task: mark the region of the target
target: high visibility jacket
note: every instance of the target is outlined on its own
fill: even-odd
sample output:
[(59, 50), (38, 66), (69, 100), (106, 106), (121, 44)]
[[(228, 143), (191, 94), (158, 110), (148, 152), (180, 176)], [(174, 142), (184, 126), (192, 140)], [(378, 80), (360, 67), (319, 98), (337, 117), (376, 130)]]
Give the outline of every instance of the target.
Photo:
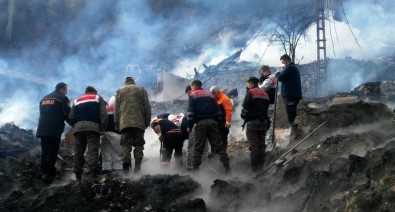
[(221, 91), (220, 90), (219, 95), (217, 101), (217, 102), (220, 107), (222, 111), (223, 120), (228, 122), (231, 121), (232, 114), (233, 110), (233, 106), (231, 101), (229, 97)]

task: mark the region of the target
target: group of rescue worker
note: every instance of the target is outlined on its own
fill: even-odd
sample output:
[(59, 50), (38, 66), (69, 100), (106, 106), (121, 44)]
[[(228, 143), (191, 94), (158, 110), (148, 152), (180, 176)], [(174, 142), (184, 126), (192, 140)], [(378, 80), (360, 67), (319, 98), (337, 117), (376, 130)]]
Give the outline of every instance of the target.
[(41, 166), (43, 173), (43, 180), (47, 182), (51, 182), (55, 179), (57, 172), (55, 166), (58, 155), (60, 140), (65, 127), (65, 121), (71, 126), (75, 137), (73, 164), (73, 170), (78, 181), (82, 181), (83, 169), (86, 163), (88, 170), (86, 176), (96, 176), (104, 172), (115, 170), (123, 170), (123, 172), (128, 173), (132, 167), (131, 151), (133, 151), (135, 165), (134, 169), (135, 173), (140, 171), (143, 155), (145, 141), (144, 136), (145, 129), (149, 126), (151, 115), (151, 108), (146, 90), (142, 87), (136, 85), (132, 77), (126, 77), (123, 86), (116, 90), (116, 95), (111, 97), (108, 105), (101, 95), (100, 97), (95, 88), (91, 86), (87, 86), (85, 90), (85, 94), (75, 100), (72, 105), (68, 97), (66, 96), (68, 88), (67, 84), (63, 82), (58, 83), (53, 92), (43, 97), (39, 104), (40, 114), (36, 136), (40, 138), (42, 151), (41, 158)]
[[(187, 115), (160, 114), (151, 121), (151, 108), (146, 90), (141, 86), (137, 86), (132, 77), (126, 77), (123, 86), (116, 90), (116, 94), (110, 98), (108, 104), (93, 86), (86, 86), (85, 94), (75, 100), (72, 105), (67, 95), (67, 84), (62, 82), (57, 84), (53, 92), (43, 97), (39, 104), (40, 114), (36, 136), (41, 139), (41, 166), (43, 173), (43, 180), (49, 182), (54, 180), (57, 173), (55, 166), (62, 134), (65, 127), (65, 121), (71, 126), (75, 137), (73, 165), (73, 170), (78, 181), (82, 181), (82, 176), (96, 176), (104, 172), (120, 170), (127, 174), (132, 168), (132, 151), (134, 158), (134, 172), (139, 172), (144, 154), (144, 130), (150, 126), (158, 135), (161, 142), (161, 163), (162, 167), (168, 167), (173, 153), (178, 167), (183, 167), (182, 150), (184, 141), (188, 139), (188, 147), (186, 155), (186, 170), (198, 171), (203, 157), (207, 153), (208, 143), (211, 149), (210, 155), (218, 155), (227, 175), (231, 172), (227, 150), (229, 129), (231, 125), (233, 106), (232, 100), (216, 86), (212, 86), (209, 91), (203, 90), (201, 80), (194, 80), (187, 87), (185, 91), (189, 98)], [(300, 75), (299, 71), (286, 53), (280, 59), (285, 66), (283, 70), (272, 74), (268, 66), (263, 66), (259, 69), (260, 79), (251, 75), (246, 81), (247, 91), (242, 104), (241, 116), (246, 126), (246, 134), (250, 147), (251, 171), (256, 172), (262, 170), (265, 160), (266, 142), (274, 142), (271, 130), (276, 102), (277, 81), (282, 82), (281, 92), (287, 112), (290, 125), (294, 136), (296, 128), (294, 123), (298, 103), (302, 97)], [(86, 162), (88, 172), (82, 173)], [(102, 160), (100, 167), (100, 156)]]

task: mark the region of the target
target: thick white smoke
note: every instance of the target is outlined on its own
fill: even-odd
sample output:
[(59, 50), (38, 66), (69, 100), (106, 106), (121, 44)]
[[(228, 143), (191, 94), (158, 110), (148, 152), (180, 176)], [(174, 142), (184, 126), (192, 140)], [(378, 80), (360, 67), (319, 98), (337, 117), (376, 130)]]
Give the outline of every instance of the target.
[[(272, 23), (275, 17), (281, 17), (285, 5), (308, 1), (291, 1), (277, 2), (256, 0), (223, 2), (207, 0), (157, 1), (81, 1), (69, 0), (64, 2), (53, 3), (32, 1), (23, 4), (16, 1), (11, 5), (0, 9), (5, 14), (14, 11), (23, 10), (31, 13), (13, 13), (10, 21), (8, 15), (2, 16), (4, 22), (13, 25), (12, 29), (5, 27), (0, 29), (0, 33), (9, 37), (0, 37), (4, 47), (0, 49), (0, 67), (40, 77), (47, 81), (48, 85), (34, 88), (35, 92), (30, 105), (35, 105), (42, 96), (50, 92), (56, 83), (62, 81), (68, 83), (71, 91), (68, 96), (74, 99), (82, 94), (86, 85), (93, 85), (106, 100), (123, 84), (123, 78), (128, 75), (133, 76), (139, 85), (148, 86), (155, 82), (156, 71), (169, 71), (184, 77), (188, 74), (194, 74), (193, 67), (203, 71), (203, 64), (214, 65), (239, 49), (245, 48), (239, 59), (256, 63), (261, 59), (260, 64), (268, 64), (275, 67), (279, 66), (279, 56), (284, 53), (281, 46), (270, 44), (262, 36), (254, 37), (267, 23)], [(329, 17), (327, 24), (327, 52), (329, 57), (343, 58), (347, 56), (364, 59), (387, 55), (393, 52), (394, 41), (390, 24), (395, 20), (393, 13), (394, 4), (391, 0), (379, 1), (363, 0), (365, 1), (343, 1), (342, 5), (347, 18), (348, 24), (338, 1), (333, 1), (333, 8), (327, 6)], [(306, 33), (297, 49), (297, 63), (313, 62), (316, 58), (316, 35), (314, 24)], [(13, 80), (13, 84), (9, 82), (1, 84), (2, 96), (13, 102), (18, 99), (17, 90), (31, 91), (30, 84), (22, 80)], [(5, 94), (3, 86), (16, 87)], [(270, 24), (261, 31), (263, 35), (274, 24)], [(37, 117), (37, 112), (26, 116), (33, 119)], [(7, 76), (1, 76), (0, 81), (9, 81)], [(316, 2), (311, 0), (312, 8)], [(368, 11), (369, 15), (360, 15)], [(360, 48), (355, 40), (359, 41)]]

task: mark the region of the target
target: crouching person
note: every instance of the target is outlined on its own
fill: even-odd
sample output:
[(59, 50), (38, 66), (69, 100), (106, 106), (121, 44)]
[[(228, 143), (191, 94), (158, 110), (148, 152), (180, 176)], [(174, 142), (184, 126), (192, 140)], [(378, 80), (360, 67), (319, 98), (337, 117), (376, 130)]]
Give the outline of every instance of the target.
[(84, 95), (76, 99), (70, 113), (69, 118), (74, 128), (75, 144), (74, 150), (75, 152), (73, 160), (74, 170), (77, 180), (81, 182), (81, 176), (83, 172), (83, 167), (85, 162), (84, 153), (87, 148), (87, 162), (90, 176), (95, 176), (100, 174), (101, 168), (99, 162), (100, 133), (105, 131), (107, 121), (106, 104), (102, 97), (98, 95), (96, 89), (91, 86), (87, 86)]
[(174, 156), (177, 168), (182, 168), (183, 164), (182, 153), (183, 143), (187, 136), (182, 131), (175, 123), (167, 119), (155, 118), (150, 126), (159, 137), (160, 141), (162, 142), (161, 147), (161, 167), (168, 168), (170, 164), (170, 160), (174, 150)]
[(115, 96), (112, 96), (109, 101), (109, 105), (106, 108), (108, 121), (106, 131), (101, 137), (101, 142), (102, 164), (102, 173), (107, 173), (113, 171), (122, 171), (121, 146), (120, 144), (121, 136), (119, 133), (115, 128), (114, 119)]

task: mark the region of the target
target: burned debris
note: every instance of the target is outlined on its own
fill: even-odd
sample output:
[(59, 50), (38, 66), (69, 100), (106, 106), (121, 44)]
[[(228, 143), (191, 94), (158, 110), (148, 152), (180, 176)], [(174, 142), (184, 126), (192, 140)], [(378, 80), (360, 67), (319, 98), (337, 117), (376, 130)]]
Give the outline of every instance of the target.
[[(191, 200), (188, 204), (186, 201), (178, 202), (174, 200), (189, 199), (191, 194), (200, 190), (200, 185), (189, 176), (171, 175), (158, 175), (154, 176), (146, 175), (137, 180), (130, 180), (111, 175), (99, 177), (95, 179), (88, 180), (81, 184), (71, 183), (61, 186), (39, 188), (33, 191), (29, 190), (24, 192), (18, 191), (12, 192), (8, 198), (4, 200), (0, 209), (3, 211), (11, 211), (15, 210), (22, 211), (53, 211), (57, 210), (64, 211), (144, 211), (169, 211), (173, 208), (177, 208), (181, 211), (193, 209), (201, 211), (204, 211), (205, 207), (204, 203), (199, 200)], [(32, 201), (31, 195), (38, 195)]]
[(13, 157), (19, 158), (19, 156), (23, 155), (36, 147), (40, 144), (38, 140), (34, 135), (32, 130), (27, 130), (19, 128), (15, 124), (11, 123), (7, 123), (0, 127), (0, 158)]
[[(205, 188), (197, 175), (188, 172), (172, 175), (163, 174), (157, 175), (145, 175), (135, 178), (125, 177), (120, 174), (104, 174), (95, 178), (87, 179), (79, 184), (71, 178), (69, 169), (59, 169), (63, 172), (55, 183), (50, 185), (42, 183), (38, 158), (30, 154), (7, 155), (1, 158), (0, 169), (0, 211), (51, 211), (55, 210), (66, 211), (126, 211), (257, 211), (261, 210), (272, 211), (395, 211), (393, 203), (395, 180), (394, 176), (395, 136), (393, 118), (393, 109), (381, 103), (390, 90), (381, 84), (367, 84), (367, 87), (380, 85), (381, 94), (380, 101), (367, 101), (376, 92), (364, 92), (363, 86), (358, 88), (359, 93), (339, 93), (325, 98), (306, 100), (299, 104), (297, 120), (298, 127), (297, 140), (301, 140), (323, 122), (327, 122), (301, 145), (293, 155), (287, 155), (284, 163), (275, 166), (258, 178), (248, 171), (248, 145), (242, 137), (230, 136), (228, 150), (234, 172), (232, 177), (226, 178), (216, 175), (208, 180), (209, 188)], [(0, 143), (3, 150), (17, 146), (29, 153), (34, 152), (39, 143), (34, 137), (31, 131), (21, 129), (11, 124), (1, 128)], [(165, 112), (179, 113), (186, 111), (186, 100), (178, 100), (171, 102), (153, 102), (153, 116)], [(278, 147), (267, 153), (266, 166), (277, 159), (285, 151), (286, 141), (278, 139)], [(66, 163), (73, 156), (62, 147), (59, 155), (64, 159), (66, 167), (71, 165)], [(278, 119), (282, 119), (285, 113), (280, 110)], [(216, 168), (215, 163), (210, 162), (211, 168)]]

